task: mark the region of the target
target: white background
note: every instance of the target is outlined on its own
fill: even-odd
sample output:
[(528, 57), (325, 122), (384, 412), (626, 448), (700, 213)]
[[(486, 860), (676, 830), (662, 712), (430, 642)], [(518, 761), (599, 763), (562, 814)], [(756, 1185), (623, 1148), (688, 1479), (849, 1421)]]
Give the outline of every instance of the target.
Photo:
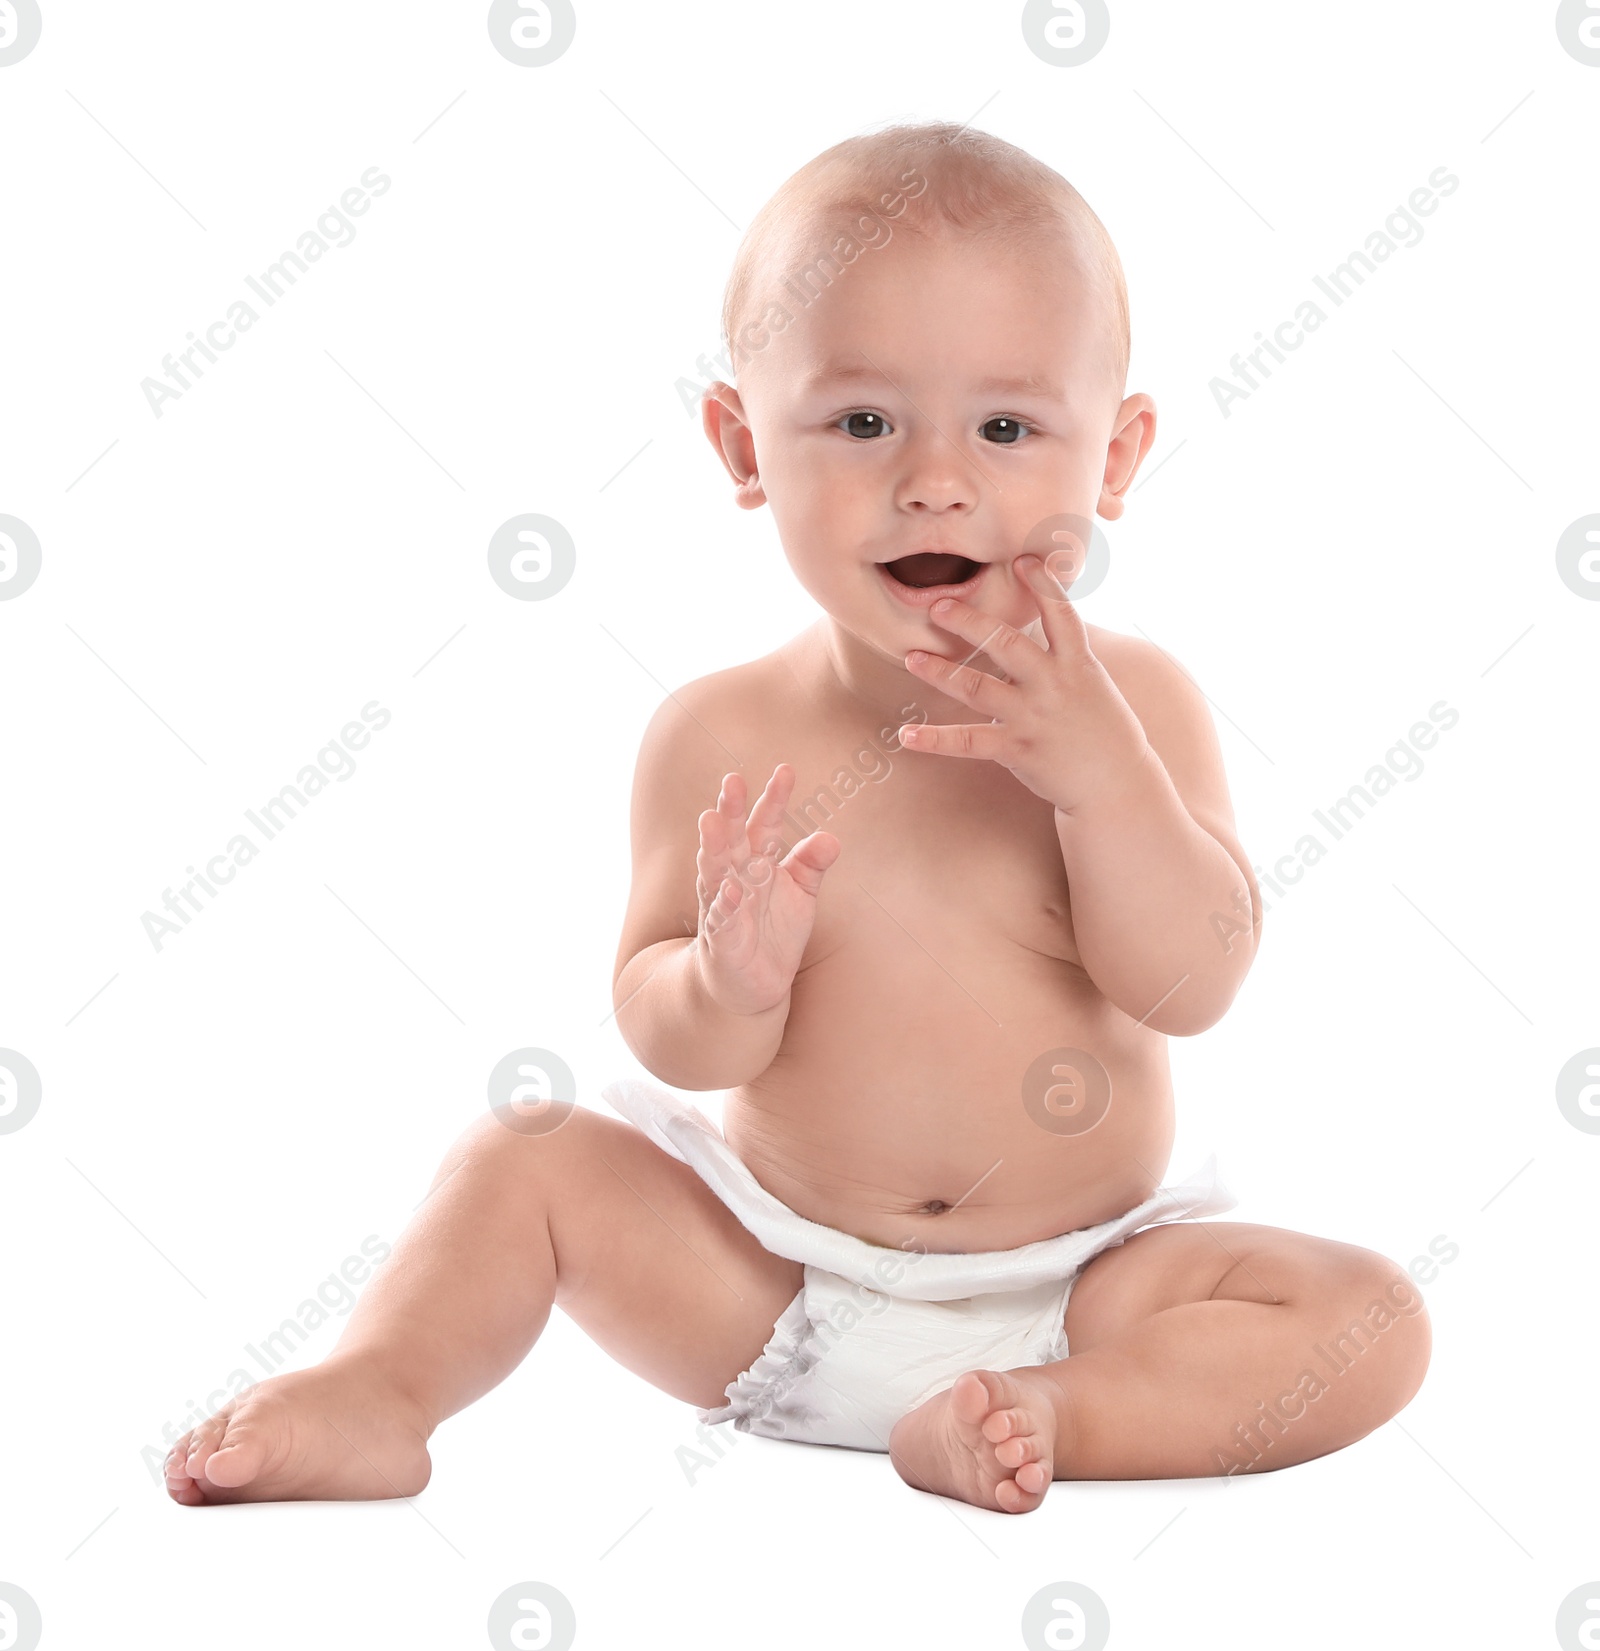
[[(1556, 539), (1599, 504), (1593, 176), (1600, 74), (1561, 50), (1553, 6), (1114, 3), (1110, 44), (1083, 68), (1049, 67), (1024, 44), (1018, 4), (580, 4), (575, 45), (547, 68), (516, 67), (490, 47), (483, 6), (45, 4), (39, 47), (0, 75), (0, 504), (43, 544), (37, 583), (0, 607), (0, 1041), (38, 1067), (43, 1105), (0, 1149), (0, 1575), (40, 1603), (47, 1646), (474, 1646), (502, 1589), (541, 1579), (574, 1602), (580, 1645), (1018, 1645), (1025, 1601), (1056, 1580), (1087, 1584), (1108, 1604), (1114, 1646), (1546, 1645), (1561, 1599), (1595, 1577), (1595, 1192), (1600, 1143), (1556, 1108), (1558, 1069), (1597, 1043), (1594, 717), (1600, 608), (1556, 577)], [(1020, 1520), (915, 1494), (882, 1458), (720, 1435), (724, 1458), (688, 1477), (694, 1412), (613, 1366), (559, 1315), (524, 1368), (434, 1438), (434, 1483), (415, 1503), (184, 1510), (167, 1503), (142, 1457), (371, 1234), (392, 1243), (508, 1050), (542, 1045), (571, 1064), (585, 1104), (634, 1063), (606, 1016), (627, 875), (627, 799), (638, 735), (667, 688), (770, 650), (813, 619), (764, 513), (744, 514), (675, 386), (716, 343), (719, 296), (740, 229), (787, 174), (839, 138), (894, 120), (974, 116), (1069, 176), (1109, 225), (1130, 279), (1134, 388), (1156, 398), (1158, 439), (1085, 616), (1168, 647), (1213, 701), (1244, 845), (1266, 870), (1442, 699), (1460, 721), (1268, 914), (1259, 962), (1224, 1023), (1172, 1048), (1181, 1105), (1175, 1176), (1214, 1150), (1246, 1220), (1295, 1227), (1412, 1259), (1443, 1234), (1460, 1252), (1426, 1288), (1436, 1347), (1425, 1387), (1399, 1419), (1339, 1455), (1247, 1481), (1064, 1485)], [(375, 165), (393, 184), (335, 250), (157, 420), (139, 387)], [(359, 759), (159, 953), (139, 922), (375, 698), (393, 715)], [(1209, 387), (1442, 165), (1460, 189), (1270, 380), (1223, 418)], [(557, 517), (577, 542), (576, 575), (549, 601), (513, 601), (487, 575), (489, 534), (525, 511)], [(312, 1363), (336, 1340), (337, 1316), (301, 1352)]]

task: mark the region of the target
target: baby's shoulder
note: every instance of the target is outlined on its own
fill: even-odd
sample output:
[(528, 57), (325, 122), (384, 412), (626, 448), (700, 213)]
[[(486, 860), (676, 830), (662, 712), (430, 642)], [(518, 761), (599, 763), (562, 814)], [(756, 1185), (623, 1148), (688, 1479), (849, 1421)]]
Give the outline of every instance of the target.
[(1087, 622), (1085, 626), (1090, 649), (1126, 697), (1131, 693), (1157, 691), (1175, 675), (1183, 676), (1182, 668), (1162, 648), (1145, 638), (1125, 635)]
[(659, 735), (695, 741), (697, 735), (714, 739), (756, 725), (763, 707), (771, 708), (775, 695), (793, 696), (796, 687), (793, 673), (783, 665), (777, 653), (706, 674), (670, 689), (652, 719), (651, 731)]
[(1146, 734), (1163, 759), (1178, 757), (1187, 750), (1211, 746), (1215, 737), (1206, 696), (1188, 669), (1168, 651), (1144, 637), (1131, 637), (1086, 623), (1089, 646), (1144, 727)]
[(714, 790), (724, 773), (745, 768), (771, 740), (774, 706), (794, 705), (797, 695), (794, 674), (775, 653), (698, 677), (669, 690), (646, 727), (639, 752), (639, 765), (698, 793), (709, 783)]

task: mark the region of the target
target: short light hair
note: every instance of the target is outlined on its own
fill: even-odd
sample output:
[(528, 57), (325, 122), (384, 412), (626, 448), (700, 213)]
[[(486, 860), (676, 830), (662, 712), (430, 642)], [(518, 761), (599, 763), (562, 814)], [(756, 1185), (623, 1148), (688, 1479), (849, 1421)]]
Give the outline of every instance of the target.
[(1070, 182), (1026, 151), (991, 134), (949, 122), (892, 125), (879, 132), (851, 137), (825, 150), (788, 178), (760, 210), (741, 240), (725, 290), (721, 319), (724, 341), (736, 372), (735, 342), (759, 296), (757, 283), (827, 259), (841, 235), (861, 237), (861, 225), (873, 225), (878, 233), (929, 238), (951, 231), (992, 243), (1011, 255), (1022, 255), (1067, 237), (1104, 300), (1111, 334), (1109, 355), (1119, 396), (1126, 383), (1130, 350), (1130, 322), (1126, 283), (1119, 256), (1105, 226)]

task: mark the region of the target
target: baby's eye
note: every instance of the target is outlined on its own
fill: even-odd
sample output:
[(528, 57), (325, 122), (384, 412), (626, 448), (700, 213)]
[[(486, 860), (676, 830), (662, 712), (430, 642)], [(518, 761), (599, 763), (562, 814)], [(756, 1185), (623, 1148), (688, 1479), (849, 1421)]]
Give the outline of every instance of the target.
[(998, 444), (1015, 444), (1028, 427), (1016, 419), (1000, 416), (987, 421), (980, 429), (985, 432), (995, 432), (985, 438)]
[(882, 434), (889, 432), (891, 428), (881, 416), (873, 412), (859, 411), (843, 416), (835, 426), (844, 426), (849, 434), (863, 440), (873, 439)]

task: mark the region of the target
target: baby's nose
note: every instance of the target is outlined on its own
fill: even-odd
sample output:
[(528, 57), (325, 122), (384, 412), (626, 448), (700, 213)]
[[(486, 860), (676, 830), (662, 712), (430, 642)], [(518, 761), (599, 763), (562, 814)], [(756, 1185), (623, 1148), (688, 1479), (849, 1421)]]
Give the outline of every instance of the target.
[(943, 432), (929, 426), (905, 447), (906, 467), (897, 488), (900, 507), (940, 514), (969, 512), (977, 503), (984, 485), (996, 485), (992, 475), (986, 476), (982, 467)]
[(899, 503), (903, 508), (941, 515), (948, 513), (963, 514), (971, 511), (977, 501), (977, 489), (972, 479), (962, 474), (957, 464), (921, 466), (901, 485)]

